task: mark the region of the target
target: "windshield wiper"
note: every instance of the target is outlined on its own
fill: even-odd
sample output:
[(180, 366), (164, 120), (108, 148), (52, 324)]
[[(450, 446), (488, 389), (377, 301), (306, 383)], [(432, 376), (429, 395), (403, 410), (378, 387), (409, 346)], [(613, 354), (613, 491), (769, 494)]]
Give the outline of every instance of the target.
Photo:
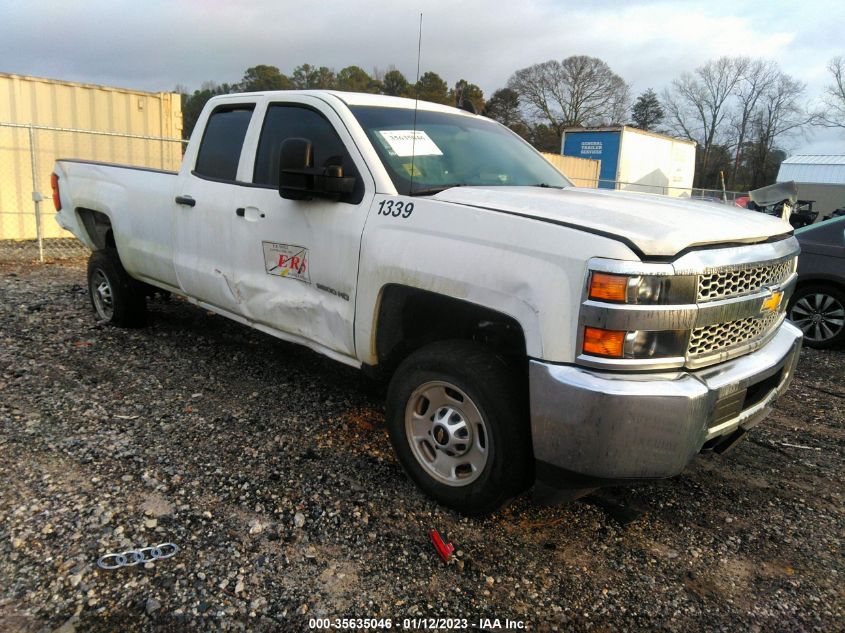
[(421, 196), (434, 195), (448, 189), (456, 187), (465, 186), (461, 183), (453, 183), (455, 184), (443, 185), (434, 187), (430, 187), (415, 189), (411, 190), (408, 195), (411, 196)]

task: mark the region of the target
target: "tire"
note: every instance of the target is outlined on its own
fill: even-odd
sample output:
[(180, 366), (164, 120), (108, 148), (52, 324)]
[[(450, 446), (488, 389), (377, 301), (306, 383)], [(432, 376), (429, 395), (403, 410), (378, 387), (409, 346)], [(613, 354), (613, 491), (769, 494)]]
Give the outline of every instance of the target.
[(799, 287), (789, 303), (788, 318), (804, 332), (804, 345), (819, 349), (824, 349), (845, 345), (845, 291), (837, 286), (822, 284), (810, 284)]
[(123, 268), (116, 250), (112, 248), (93, 252), (89, 259), (87, 273), (89, 297), (96, 316), (101, 322), (123, 327), (138, 327), (144, 324), (146, 319), (146, 299), (142, 285), (131, 278)]
[(386, 410), (386, 416), (391, 442), (402, 466), (414, 482), (430, 497), (439, 503), (469, 516), (479, 516), (493, 512), (530, 485), (533, 464), (525, 382), (503, 359), (482, 345), (468, 341), (445, 341), (430, 344), (413, 353), (400, 364), (389, 385)]

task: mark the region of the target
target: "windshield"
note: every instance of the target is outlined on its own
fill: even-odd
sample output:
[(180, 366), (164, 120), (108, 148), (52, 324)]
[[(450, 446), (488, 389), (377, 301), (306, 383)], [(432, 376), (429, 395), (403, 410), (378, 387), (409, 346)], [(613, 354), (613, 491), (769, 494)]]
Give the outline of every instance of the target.
[(508, 129), (491, 120), (457, 114), (419, 110), (415, 115), (414, 109), (364, 106), (351, 106), (351, 110), (365, 131), (389, 174), (400, 195), (427, 195), (455, 186), (530, 186), (565, 187), (571, 184), (567, 179), (531, 147)]

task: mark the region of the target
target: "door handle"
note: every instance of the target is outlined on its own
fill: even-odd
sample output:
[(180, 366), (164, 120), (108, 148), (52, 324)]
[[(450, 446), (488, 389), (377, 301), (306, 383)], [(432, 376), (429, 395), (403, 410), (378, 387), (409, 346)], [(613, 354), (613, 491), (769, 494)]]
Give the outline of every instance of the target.
[(259, 208), (252, 206), (238, 208), (234, 211), (238, 217), (244, 218), (248, 221), (255, 221), (261, 218), (265, 218), (265, 213), (261, 212)]
[(196, 201), (190, 196), (183, 196), (179, 195), (181, 196), (176, 196), (175, 201), (177, 204), (191, 207), (195, 207)]

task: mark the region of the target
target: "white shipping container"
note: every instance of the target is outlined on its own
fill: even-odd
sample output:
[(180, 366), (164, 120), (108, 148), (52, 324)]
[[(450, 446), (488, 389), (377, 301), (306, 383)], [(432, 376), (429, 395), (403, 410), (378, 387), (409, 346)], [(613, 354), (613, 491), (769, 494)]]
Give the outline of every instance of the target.
[[(129, 137), (140, 136), (180, 139), (182, 130), (181, 95), (174, 93), (150, 93), (111, 87), (0, 73), (0, 240), (34, 239), (37, 233), (32, 196), (34, 190), (47, 198), (41, 205), (43, 237), (70, 237), (53, 220), (53, 205), (50, 199), (50, 174), (57, 158), (77, 158), (169, 170), (179, 169), (183, 147), (179, 141), (158, 141)], [(128, 136), (98, 135), (86, 133), (82, 130), (123, 134)], [(53, 129), (18, 127), (3, 124), (69, 129), (78, 131), (60, 131)]]
[(695, 143), (626, 127), (622, 133), (617, 176), (620, 189), (655, 193), (664, 193), (671, 196), (689, 196), (689, 189), (692, 188), (695, 169)]
[(565, 131), (562, 142), (562, 154), (567, 155), (601, 160), (600, 188), (605, 188), (663, 194), (673, 196), (690, 196), (695, 170), (695, 142), (679, 139), (626, 126), (599, 128), (573, 128)]

